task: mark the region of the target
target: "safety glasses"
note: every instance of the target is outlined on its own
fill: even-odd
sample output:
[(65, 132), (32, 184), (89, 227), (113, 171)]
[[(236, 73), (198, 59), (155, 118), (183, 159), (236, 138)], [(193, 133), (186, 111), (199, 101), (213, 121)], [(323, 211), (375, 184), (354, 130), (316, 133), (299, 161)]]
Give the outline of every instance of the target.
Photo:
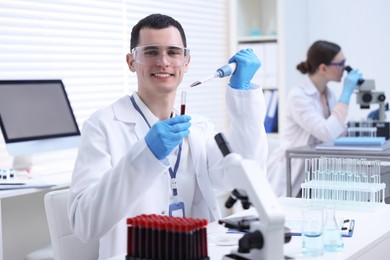
[(342, 69), (344, 69), (346, 61), (347, 60), (343, 60), (339, 62), (334, 62), (324, 63), (328, 66), (338, 66)]
[(162, 58), (172, 66), (181, 66), (188, 63), (190, 55), (190, 49), (176, 46), (163, 46), (149, 45), (147, 46), (139, 46), (132, 49), (131, 52), (136, 62), (145, 65), (156, 65), (160, 62)]

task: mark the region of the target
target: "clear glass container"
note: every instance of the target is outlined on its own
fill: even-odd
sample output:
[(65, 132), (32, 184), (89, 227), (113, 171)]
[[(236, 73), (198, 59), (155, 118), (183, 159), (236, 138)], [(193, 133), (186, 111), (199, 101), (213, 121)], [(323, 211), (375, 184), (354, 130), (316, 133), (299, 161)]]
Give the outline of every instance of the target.
[(324, 250), (329, 252), (340, 251), (343, 249), (344, 245), (341, 232), (341, 229), (337, 222), (335, 215), (335, 207), (332, 205), (330, 205), (325, 208), (324, 215), (323, 237), (324, 245)]

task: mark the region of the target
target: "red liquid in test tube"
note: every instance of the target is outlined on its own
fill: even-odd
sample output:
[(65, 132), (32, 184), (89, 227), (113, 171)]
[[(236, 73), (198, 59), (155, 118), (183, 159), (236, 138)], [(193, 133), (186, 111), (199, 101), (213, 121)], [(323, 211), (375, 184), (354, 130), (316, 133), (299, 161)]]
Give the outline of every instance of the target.
[(185, 115), (186, 103), (186, 91), (182, 91), (181, 96), (181, 110), (180, 115)]
[(208, 257), (208, 250), (207, 245), (208, 247), (207, 240), (207, 229), (206, 227), (208, 223), (206, 219), (204, 219), (202, 220), (203, 226), (201, 230), (202, 238), (203, 245), (202, 243), (202, 247), (203, 249), (202, 252), (202, 257)]
[(127, 239), (127, 255), (129, 256), (133, 256), (134, 252), (134, 246), (133, 244), (134, 240), (133, 223), (133, 219), (129, 219), (131, 218), (127, 219), (128, 234)]
[(163, 216), (153, 214), (149, 215), (144, 215), (146, 214), (127, 219), (128, 242), (127, 247), (127, 254), (126, 259), (131, 260), (135, 260), (139, 259), (148, 260), (156, 259), (163, 260), (179, 260), (183, 259), (202, 260), (209, 260), (207, 249), (207, 219), (184, 218)]
[(131, 254), (135, 257), (138, 257), (139, 255), (139, 243), (138, 245), (139, 237), (139, 223), (138, 219), (134, 218), (133, 221), (133, 238), (132, 242), (133, 248), (133, 254)]

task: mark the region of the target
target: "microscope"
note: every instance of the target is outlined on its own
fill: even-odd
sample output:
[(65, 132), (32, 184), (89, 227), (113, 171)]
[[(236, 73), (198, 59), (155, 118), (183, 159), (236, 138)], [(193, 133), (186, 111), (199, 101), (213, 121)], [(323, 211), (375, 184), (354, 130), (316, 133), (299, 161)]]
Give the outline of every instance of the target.
[[(386, 97), (384, 92), (374, 91), (375, 89), (375, 81), (372, 79), (361, 79), (358, 81), (357, 92), (357, 104), (359, 104), (361, 109), (369, 109), (371, 104), (379, 104), (379, 116), (378, 120), (380, 121), (384, 121), (385, 119), (385, 115), (386, 105), (385, 103)], [(353, 69), (349, 66), (346, 66), (345, 69), (348, 73), (349, 72)]]
[[(357, 104), (359, 104), (361, 109), (369, 109), (371, 104), (379, 104), (379, 109), (371, 112), (368, 116), (369, 121), (365, 122), (348, 122), (348, 130), (355, 131), (352, 129), (367, 129), (368, 125), (374, 128), (377, 136), (382, 136), (389, 140), (390, 136), (390, 123), (385, 121), (386, 117), (385, 113), (388, 108), (388, 104), (385, 103), (386, 97), (384, 92), (375, 91), (375, 81), (372, 79), (359, 79), (356, 90), (357, 99)], [(346, 66), (344, 69), (349, 73), (352, 69), (350, 66)], [(362, 136), (364, 136), (362, 131)], [(360, 133), (357, 135), (360, 136)]]
[(224, 260), (236, 259), (249, 260), (279, 260), (284, 258), (283, 247), (285, 241), (291, 239), (290, 233), (286, 236), (284, 224), (285, 220), (284, 214), (279, 204), (276, 196), (266, 177), (266, 173), (260, 167), (256, 161), (243, 159), (239, 154), (231, 152), (229, 145), (222, 133), (215, 135), (215, 139), (224, 157), (223, 163), (224, 169), (234, 183), (236, 190), (232, 192), (233, 200), (244, 199), (246, 206), (253, 205), (258, 213), (258, 217), (245, 217), (229, 222), (229, 218), (220, 221), (220, 223), (229, 223), (231, 227), (235, 223), (241, 227), (245, 226), (248, 230), (239, 241), (238, 249), (234, 249), (230, 254), (224, 256)]

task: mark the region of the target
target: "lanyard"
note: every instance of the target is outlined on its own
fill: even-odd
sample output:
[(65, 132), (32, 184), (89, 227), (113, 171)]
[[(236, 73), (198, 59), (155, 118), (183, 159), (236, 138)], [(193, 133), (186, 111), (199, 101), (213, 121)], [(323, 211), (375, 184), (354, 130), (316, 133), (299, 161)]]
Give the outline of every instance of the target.
[[(178, 153), (176, 162), (173, 171), (171, 166), (170, 168), (169, 166), (169, 171), (171, 179), (171, 186), (173, 193), (174, 196), (178, 195), (177, 194), (177, 190), (176, 173), (177, 173), (180, 162), (182, 147), (182, 143), (180, 143)], [(134, 107), (137, 111), (142, 117), (150, 129), (151, 127), (150, 123), (149, 123), (144, 114), (139, 107), (136, 102), (133, 96), (130, 97), (132, 103)]]

